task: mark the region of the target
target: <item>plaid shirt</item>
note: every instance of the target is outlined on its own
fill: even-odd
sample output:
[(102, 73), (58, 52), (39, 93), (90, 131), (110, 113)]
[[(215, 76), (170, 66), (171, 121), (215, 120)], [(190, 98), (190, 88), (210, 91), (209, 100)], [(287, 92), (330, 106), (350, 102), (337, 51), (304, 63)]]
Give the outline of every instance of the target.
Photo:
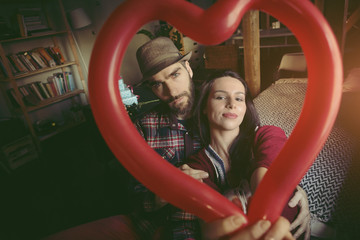
[[(149, 239), (160, 226), (165, 226), (167, 230), (172, 232), (172, 239), (197, 239), (199, 227), (196, 217), (192, 214), (187, 213), (169, 204), (160, 208), (155, 204), (155, 195), (134, 179), (130, 190), (134, 195), (134, 199), (136, 211), (131, 216), (138, 233), (145, 239)], [(197, 152), (201, 147), (199, 138), (195, 136), (174, 116), (158, 112), (151, 112), (135, 123), (135, 125), (140, 133), (152, 149), (156, 151), (159, 155), (175, 166), (180, 166), (187, 157)]]

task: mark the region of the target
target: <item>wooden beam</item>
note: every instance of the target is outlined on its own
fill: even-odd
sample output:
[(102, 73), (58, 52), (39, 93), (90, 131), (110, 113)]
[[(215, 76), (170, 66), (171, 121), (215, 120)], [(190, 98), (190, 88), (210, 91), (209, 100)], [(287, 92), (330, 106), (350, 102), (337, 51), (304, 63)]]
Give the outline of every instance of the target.
[(348, 32), (355, 24), (360, 18), (360, 7), (358, 7), (351, 15), (347, 20), (346, 23), (345, 32)]
[(261, 81), (260, 78), (260, 49), (259, 26), (259, 11), (250, 11), (244, 14), (242, 25), (244, 48), (244, 59), (245, 79), (249, 86), (250, 91), (253, 97), (257, 96), (260, 92)]
[(341, 52), (344, 53), (344, 48), (346, 37), (345, 26), (347, 18), (348, 4), (348, 0), (330, 0), (325, 2), (324, 11), (324, 15), (325, 17), (329, 23), (337, 39)]
[(315, 5), (320, 11), (322, 14), (324, 11), (324, 0), (315, 0), (314, 5), (315, 3)]

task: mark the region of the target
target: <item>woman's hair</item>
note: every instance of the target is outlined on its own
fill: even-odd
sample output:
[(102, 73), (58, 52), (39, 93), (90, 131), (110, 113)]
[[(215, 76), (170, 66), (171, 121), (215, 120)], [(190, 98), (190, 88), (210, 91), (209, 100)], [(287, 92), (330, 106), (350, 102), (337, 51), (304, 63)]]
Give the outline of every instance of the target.
[(230, 175), (236, 182), (241, 179), (246, 177), (247, 172), (252, 156), (252, 148), (254, 141), (255, 131), (260, 122), (258, 115), (253, 102), (249, 88), (245, 80), (243, 79), (235, 72), (226, 70), (228, 71), (223, 71), (212, 74), (208, 80), (203, 83), (201, 87), (198, 101), (194, 111), (194, 117), (195, 123), (198, 129), (201, 141), (205, 146), (210, 144), (210, 131), (209, 122), (206, 114), (204, 114), (204, 110), (206, 107), (211, 89), (215, 80), (222, 77), (231, 77), (239, 80), (244, 85), (245, 91), (245, 98), (246, 110), (244, 118), (240, 126), (240, 134), (236, 137), (229, 150), (230, 162), (231, 166)]

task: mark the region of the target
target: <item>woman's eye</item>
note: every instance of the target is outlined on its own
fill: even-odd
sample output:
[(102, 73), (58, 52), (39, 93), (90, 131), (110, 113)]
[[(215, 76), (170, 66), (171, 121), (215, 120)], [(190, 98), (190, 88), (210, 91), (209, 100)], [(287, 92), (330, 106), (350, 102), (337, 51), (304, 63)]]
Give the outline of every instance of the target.
[(236, 101), (243, 102), (244, 100), (244, 98), (236, 98)]
[(220, 100), (222, 100), (226, 98), (223, 96), (216, 96), (215, 99)]

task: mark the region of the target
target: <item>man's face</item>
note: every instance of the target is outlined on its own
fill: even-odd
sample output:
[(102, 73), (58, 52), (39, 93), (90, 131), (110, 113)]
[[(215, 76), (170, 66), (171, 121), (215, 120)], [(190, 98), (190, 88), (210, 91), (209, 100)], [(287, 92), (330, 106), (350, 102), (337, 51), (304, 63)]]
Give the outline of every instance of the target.
[(176, 115), (178, 119), (186, 119), (189, 115), (192, 109), (194, 99), (194, 95), (193, 84), (191, 78), (193, 74), (188, 62), (186, 61), (184, 66), (179, 62), (171, 65), (152, 76), (152, 78), (148, 80), (150, 86), (155, 95), (161, 100), (167, 103), (172, 111)]

